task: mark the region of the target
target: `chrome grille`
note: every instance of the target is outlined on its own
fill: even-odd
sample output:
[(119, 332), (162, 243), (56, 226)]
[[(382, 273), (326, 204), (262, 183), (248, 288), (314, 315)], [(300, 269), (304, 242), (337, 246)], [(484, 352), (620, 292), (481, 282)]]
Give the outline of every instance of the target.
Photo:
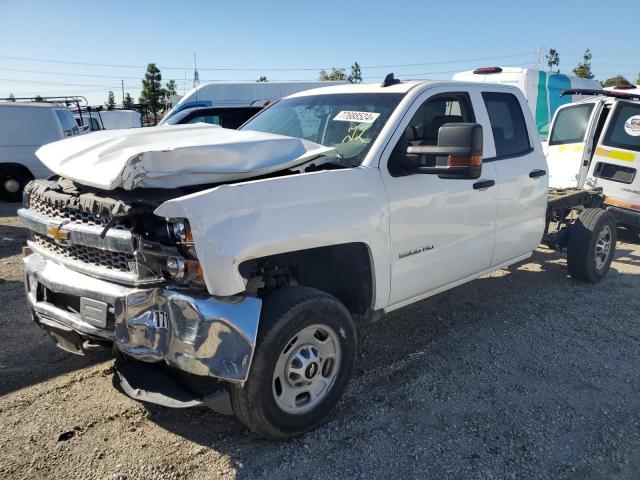
[[(109, 220), (108, 217), (69, 208), (57, 206), (47, 202), (32, 193), (29, 197), (29, 209), (52, 218), (64, 221), (66, 220), (72, 223), (90, 226), (94, 226), (105, 227)], [(111, 228), (120, 229), (128, 229), (128, 226), (118, 220)]]
[(104, 250), (73, 244), (61, 244), (36, 233), (32, 233), (32, 241), (52, 254), (60, 256), (65, 258), (82, 262), (115, 271), (124, 272), (128, 273), (132, 272), (131, 265), (135, 260), (133, 255), (124, 253)]

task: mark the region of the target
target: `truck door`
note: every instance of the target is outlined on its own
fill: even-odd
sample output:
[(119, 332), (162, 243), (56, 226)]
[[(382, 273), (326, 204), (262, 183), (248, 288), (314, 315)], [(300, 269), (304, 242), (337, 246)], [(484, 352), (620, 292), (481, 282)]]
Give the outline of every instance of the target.
[(547, 162), (549, 170), (549, 185), (554, 188), (578, 188), (582, 186), (592, 153), (593, 147), (592, 139), (594, 130), (597, 126), (597, 119), (601, 112), (602, 104), (594, 102), (567, 105), (558, 109), (552, 122), (547, 151)]
[(391, 281), (390, 304), (400, 306), (414, 299), (428, 295), (488, 269), (494, 246), (494, 228), (497, 199), (494, 168), (491, 164), (483, 165), (481, 177), (477, 179), (448, 179), (430, 174), (404, 174), (394, 171), (394, 157), (406, 153), (406, 145), (437, 145), (439, 127), (447, 123), (476, 122), (469, 92), (449, 92), (440, 87), (428, 89), (417, 98), (398, 127), (403, 134), (394, 136), (382, 158), (381, 169), (389, 200), (391, 255)]
[(605, 203), (640, 213), (640, 180), (637, 170), (640, 165), (640, 102), (617, 100), (612, 108), (602, 134), (596, 146), (586, 182), (587, 185), (604, 187)]
[(528, 111), (526, 103), (511, 92), (490, 91), (481, 93), (490, 125), (494, 144), (494, 156), (485, 158), (485, 165), (494, 165), (498, 184), (498, 201), (495, 232), (495, 251), (492, 261), (492, 267), (515, 261), (530, 255), (537, 247), (544, 231), (547, 202), (547, 166), (540, 142), (537, 136), (533, 120)]

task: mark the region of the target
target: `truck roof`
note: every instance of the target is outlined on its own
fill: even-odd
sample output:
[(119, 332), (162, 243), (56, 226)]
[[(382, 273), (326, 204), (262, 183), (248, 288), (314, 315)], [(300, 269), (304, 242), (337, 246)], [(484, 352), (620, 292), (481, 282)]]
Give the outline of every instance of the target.
[(288, 96), (287, 98), (298, 98), (311, 95), (332, 94), (357, 93), (406, 93), (418, 86), (425, 85), (451, 85), (460, 86), (464, 85), (476, 87), (479, 85), (484, 85), (489, 89), (495, 89), (496, 87), (513, 89), (515, 92), (520, 90), (516, 87), (511, 85), (499, 84), (484, 82), (472, 82), (465, 80), (403, 80), (398, 83), (384, 87), (381, 83), (357, 84), (344, 84), (318, 88), (302, 91)]
[(384, 87), (380, 83), (354, 84), (349, 83), (312, 89), (303, 91), (290, 95), (289, 98), (301, 97), (310, 95), (329, 94), (356, 93), (405, 93), (419, 85), (435, 83), (447, 84), (451, 84), (453, 81), (442, 80), (444, 81), (420, 80), (411, 80), (407, 81), (401, 81), (396, 84)]

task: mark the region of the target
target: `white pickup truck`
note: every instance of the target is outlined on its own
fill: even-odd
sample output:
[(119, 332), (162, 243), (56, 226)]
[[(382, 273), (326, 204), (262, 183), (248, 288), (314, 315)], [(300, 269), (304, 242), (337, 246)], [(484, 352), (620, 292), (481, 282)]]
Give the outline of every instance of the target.
[(606, 274), (616, 249), (615, 219), (601, 207), (600, 191), (571, 190), (547, 191), (546, 161), (525, 98), (516, 87), (449, 81), (400, 82), (389, 75), (381, 85), (338, 85), (294, 94), (268, 107), (237, 131), (204, 124), (96, 133), (44, 146), (37, 154), (60, 177), (29, 183), (19, 215), (29, 234), (24, 260), (26, 294), (34, 317), (60, 347), (79, 355), (104, 346), (115, 350), (119, 387), (135, 399), (176, 407), (206, 405), (221, 413), (233, 413), (254, 432), (272, 439), (286, 439), (319, 425), (338, 401), (352, 374), (358, 345), (354, 320), (369, 320), (530, 257), (541, 241), (553, 248), (567, 251), (569, 272), (577, 279), (595, 283)]

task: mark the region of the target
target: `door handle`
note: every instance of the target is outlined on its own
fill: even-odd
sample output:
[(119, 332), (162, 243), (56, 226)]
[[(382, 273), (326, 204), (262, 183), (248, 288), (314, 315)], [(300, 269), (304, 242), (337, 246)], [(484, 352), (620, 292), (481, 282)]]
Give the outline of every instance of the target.
[(477, 190), (483, 190), (491, 187), (495, 185), (495, 181), (493, 180), (481, 180), (473, 184), (473, 188)]
[(537, 169), (530, 172), (529, 175), (530, 178), (538, 178), (543, 176), (547, 174), (546, 170), (538, 169)]

